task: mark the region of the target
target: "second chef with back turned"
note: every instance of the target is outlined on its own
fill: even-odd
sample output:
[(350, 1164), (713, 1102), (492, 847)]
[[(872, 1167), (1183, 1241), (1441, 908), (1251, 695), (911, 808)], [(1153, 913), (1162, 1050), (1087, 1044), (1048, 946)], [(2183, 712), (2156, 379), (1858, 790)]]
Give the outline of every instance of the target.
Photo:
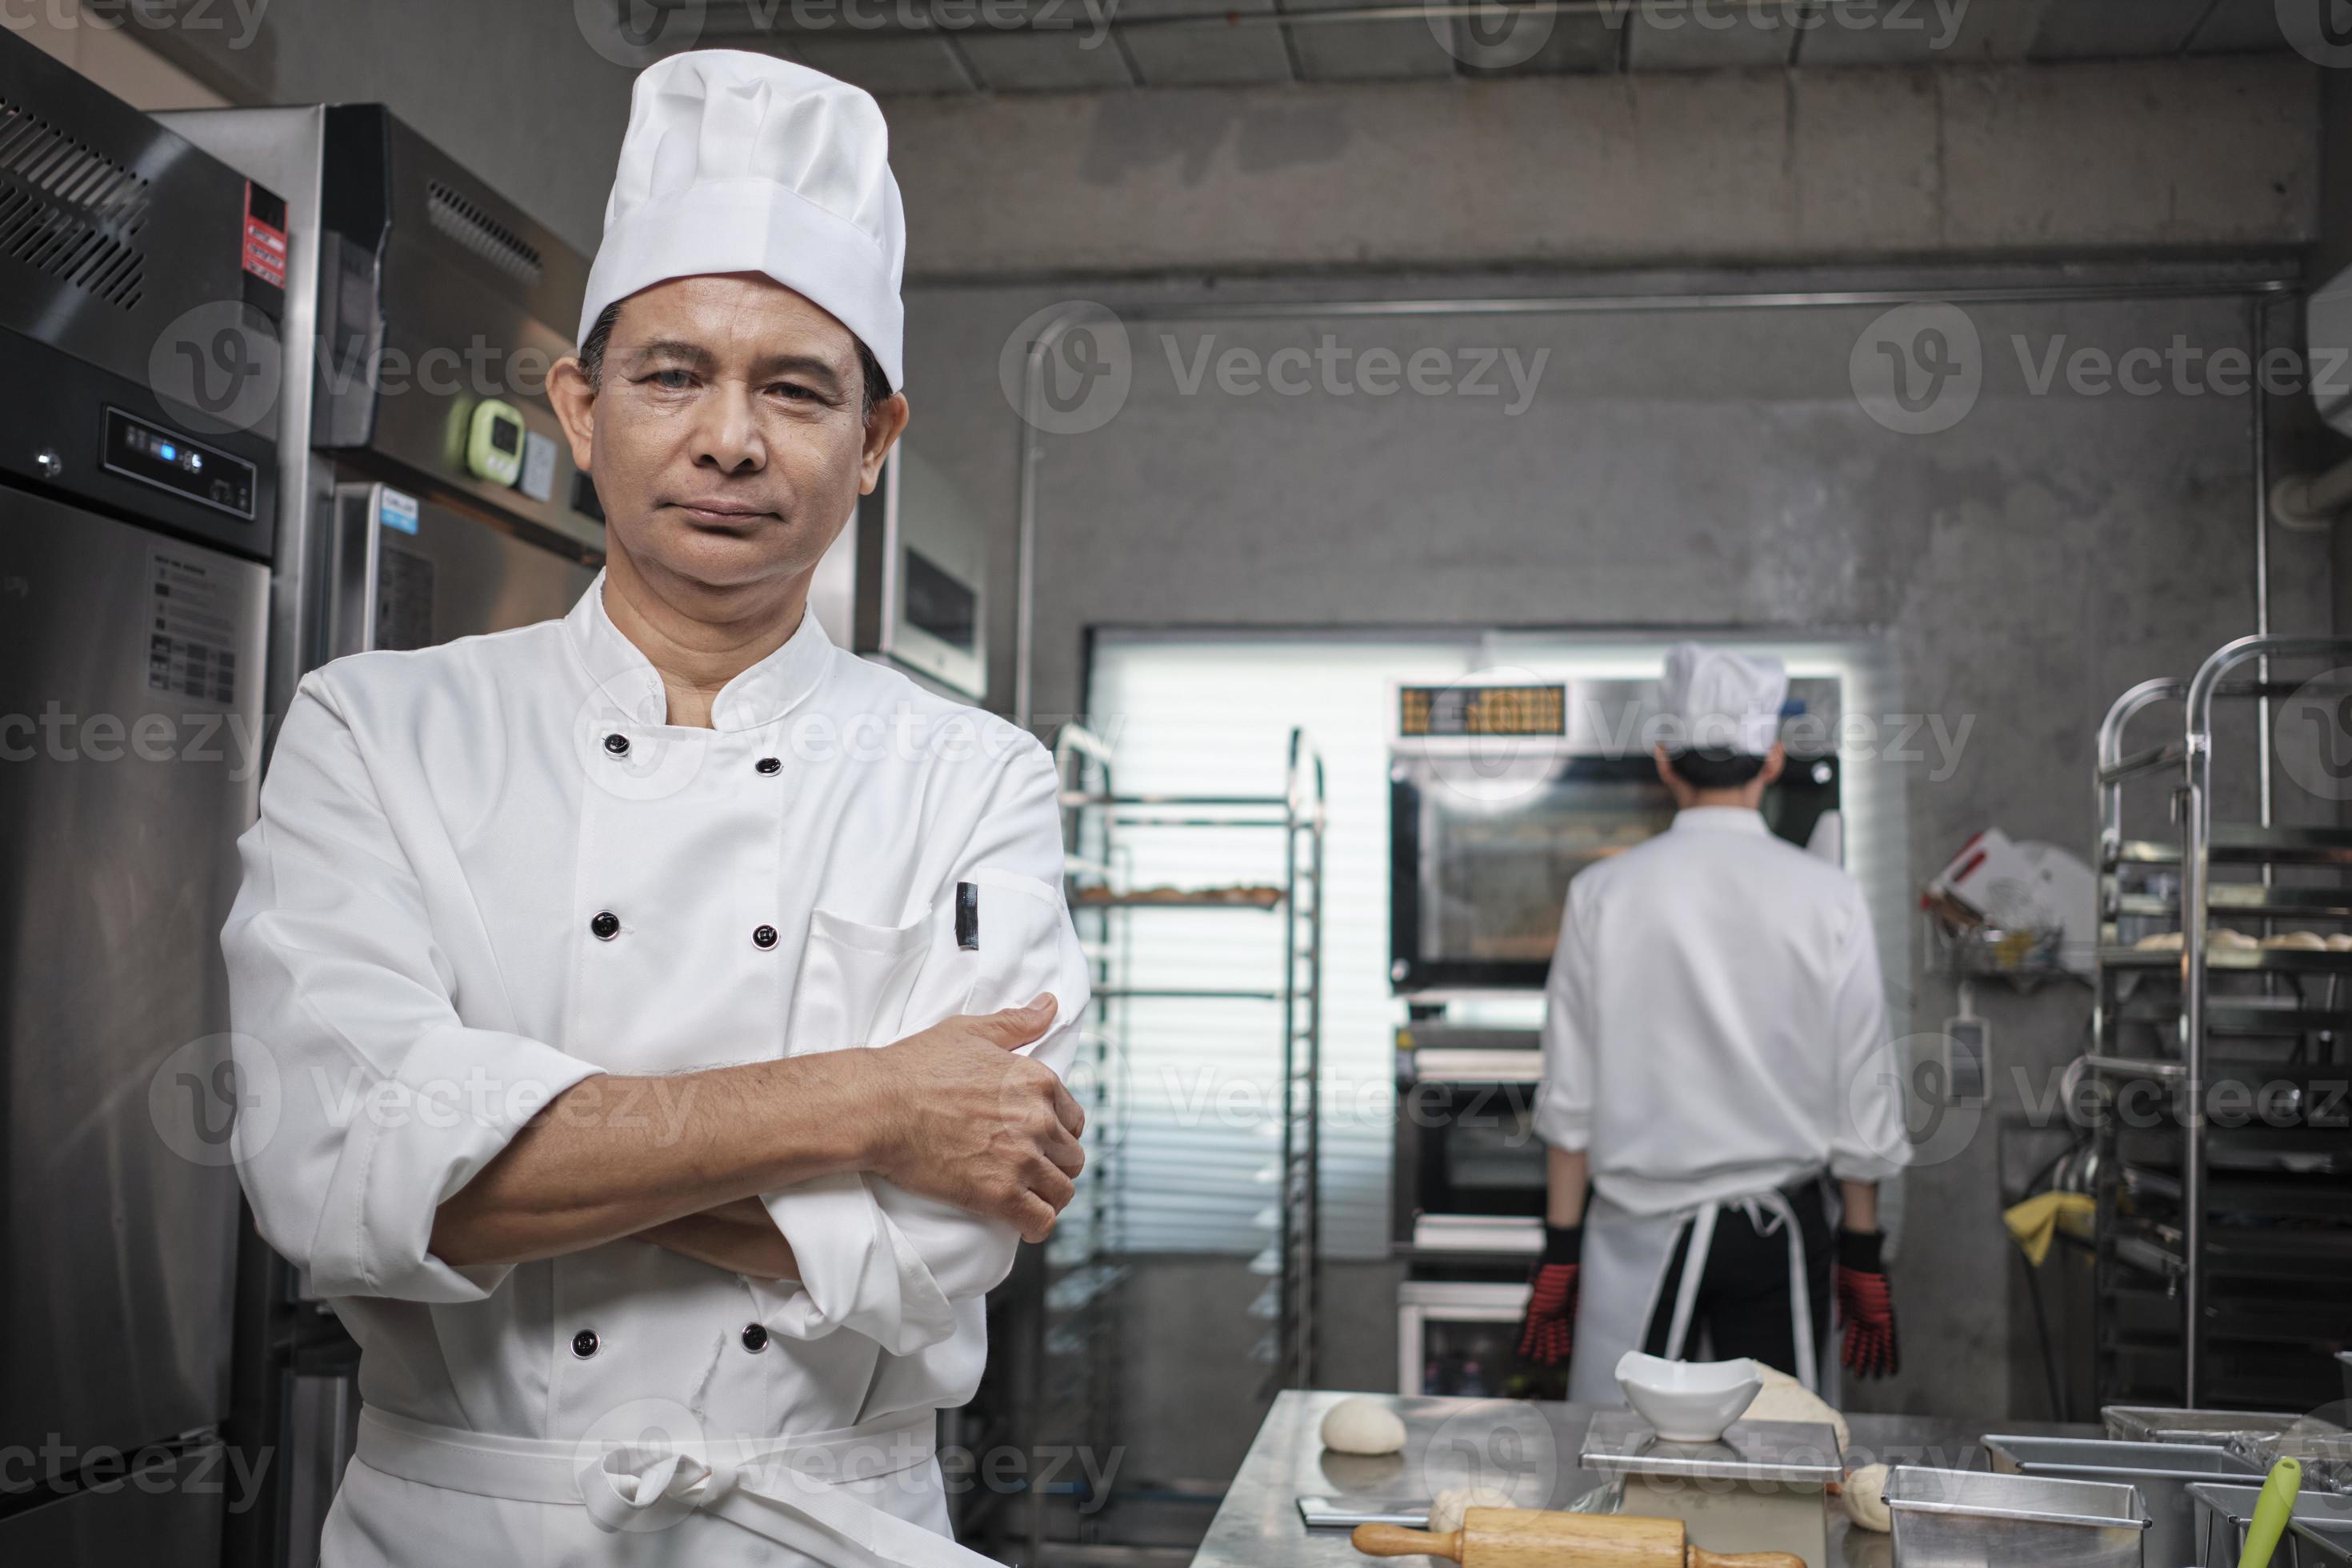
[(1759, 807), (1785, 759), (1777, 735), (1788, 682), (1780, 663), (1685, 642), (1669, 651), (1663, 687), (1674, 744), (1656, 748), (1655, 766), (1679, 809), (1665, 833), (1573, 879), (1549, 982), (1536, 1131), (1549, 1146), (1548, 1229), (1519, 1341), (1522, 1356), (1543, 1366), (1570, 1361), (1570, 1398), (1616, 1404), (1615, 1364), (1626, 1351), (1693, 1358), (1704, 1335), (1718, 1358), (1753, 1357), (1816, 1388), (1833, 1279), (1847, 1369), (1860, 1376), (1890, 1374), (1897, 1366), (1894, 1318), (1876, 1222), (1877, 1184), (1900, 1170), (1907, 1150), (1895, 1078), (1888, 1069), (1882, 982), (1868, 910), (1858, 885), (1841, 869), (1771, 835)]

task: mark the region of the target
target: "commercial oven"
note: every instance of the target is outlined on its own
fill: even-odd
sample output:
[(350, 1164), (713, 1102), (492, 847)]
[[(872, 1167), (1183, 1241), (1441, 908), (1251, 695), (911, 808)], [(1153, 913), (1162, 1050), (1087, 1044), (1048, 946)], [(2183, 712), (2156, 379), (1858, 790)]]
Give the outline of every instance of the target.
[(1398, 1030), (1396, 1062), (1397, 1118), (1392, 1163), (1391, 1242), (1397, 1252), (1424, 1259), (1470, 1256), (1530, 1258), (1540, 1250), (1547, 1179), (1546, 1147), (1535, 1133), (1533, 1121), (1542, 1060), (1534, 1031), (1449, 1025), (1439, 1019), (1422, 1019)]
[(226, 976), (217, 940), (238, 879), (235, 839), (252, 819), (259, 760), (266, 598), (278, 496), (269, 382), (283, 316), (283, 205), (273, 195), (18, 38), (0, 30), (0, 1320), (10, 1334), (0, 1384), (0, 1562), (208, 1565), (220, 1561), (238, 1198), (227, 1139), (235, 1107), (260, 1091), (237, 1080), (228, 1058)]
[[(1675, 815), (1672, 799), (1657, 774), (1651, 746), (1664, 730), (1656, 680), (1565, 679), (1555, 682), (1399, 688), (1391, 762), (1391, 981), (1402, 993), (1540, 990), (1553, 952), (1569, 882), (1584, 868), (1635, 847), (1664, 829)], [(1830, 678), (1792, 679), (1781, 732), (1789, 763), (1763, 798), (1767, 822), (1781, 837), (1839, 859), (1838, 683)]]

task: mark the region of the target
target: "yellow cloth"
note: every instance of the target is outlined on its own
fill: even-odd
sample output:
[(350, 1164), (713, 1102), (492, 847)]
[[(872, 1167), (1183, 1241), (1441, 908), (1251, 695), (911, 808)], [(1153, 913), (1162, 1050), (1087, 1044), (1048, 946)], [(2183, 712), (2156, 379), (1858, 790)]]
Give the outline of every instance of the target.
[(2032, 1197), (2005, 1211), (2003, 1218), (2011, 1233), (2031, 1264), (2039, 1268), (2045, 1260), (2060, 1223), (2067, 1221), (2069, 1229), (2080, 1235), (2082, 1227), (2095, 1217), (2095, 1200), (2088, 1194), (2053, 1191)]

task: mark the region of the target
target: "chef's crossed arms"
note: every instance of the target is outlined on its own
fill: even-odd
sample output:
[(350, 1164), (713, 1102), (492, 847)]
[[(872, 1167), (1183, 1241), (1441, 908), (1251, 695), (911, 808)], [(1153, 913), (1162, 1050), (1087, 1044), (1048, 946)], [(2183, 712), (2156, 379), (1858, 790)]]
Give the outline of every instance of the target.
[(434, 1255), (456, 1268), (554, 1258), (632, 1236), (728, 1270), (770, 1279), (793, 1277), (794, 1259), (757, 1194), (831, 1175), (868, 1172), (908, 1192), (1013, 1225), (1027, 1241), (1042, 1242), (1074, 1194), (1083, 1163), (1084, 1112), (1050, 1068), (1017, 1053), (1050, 1030), (1058, 1005), (1049, 994), (1025, 1007), (950, 1018), (879, 1049), (831, 1051), (680, 1074), (704, 1091), (687, 1096), (677, 1125), (656, 1128), (644, 1117), (564, 1114), (565, 1101), (584, 1092), (630, 1091), (635, 1079), (588, 1079), (567, 1089), (438, 1210), (431, 1237)]

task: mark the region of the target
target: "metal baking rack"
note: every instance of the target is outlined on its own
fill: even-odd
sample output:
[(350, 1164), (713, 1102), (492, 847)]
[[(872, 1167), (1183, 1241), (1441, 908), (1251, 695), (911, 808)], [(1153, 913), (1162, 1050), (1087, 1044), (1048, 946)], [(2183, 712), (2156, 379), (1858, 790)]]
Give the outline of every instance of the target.
[[(1123, 794), (1116, 787), (1111, 747), (1090, 731), (1071, 723), (1056, 731), (1067, 903), (1093, 972), (1085, 1056), (1072, 1072), (1072, 1089), (1087, 1110), (1088, 1167), (1025, 1289), (1033, 1385), (1025, 1396), (1031, 1451), (1042, 1444), (1082, 1442), (1107, 1455), (1120, 1447), (1122, 1299), (1129, 1283), (1125, 1209), (1130, 1025), (1136, 1009), (1168, 1000), (1206, 999), (1264, 1002), (1274, 1011), (1267, 1039), (1279, 1064), (1280, 1108), (1276, 1155), (1262, 1179), (1275, 1196), (1257, 1219), (1267, 1238), (1251, 1267), (1268, 1280), (1251, 1314), (1268, 1325), (1254, 1353), (1266, 1370), (1262, 1392), (1313, 1386), (1318, 1239), (1319, 1098), (1325, 805), (1324, 763), (1302, 729), (1290, 731), (1280, 795)], [(1234, 918), (1276, 919), (1281, 950), (1278, 982), (1261, 990), (1134, 985), (1131, 911), (1177, 910), (1239, 911)], [(1262, 828), (1282, 835), (1284, 874), (1280, 887), (1135, 889), (1129, 885), (1123, 829)], [(1033, 1492), (1026, 1532), (1033, 1563), (1047, 1545), (1045, 1496)], [(1089, 1532), (1100, 1537), (1108, 1529), (1099, 1510), (1090, 1510)]]
[[(2273, 679), (2273, 660), (2352, 664), (2352, 639), (2257, 635), (2225, 644), (2189, 679), (2143, 681), (2115, 701), (2098, 733), (2097, 789), (2101, 928), (2091, 1068), (2097, 1085), (2095, 1340), (2101, 1402), (2305, 1409), (2332, 1395), (2331, 1352), (2352, 1337), (2352, 1110), (2340, 1089), (2352, 1061), (2352, 952), (2278, 946), (2284, 926), (2352, 935), (2352, 830), (2330, 824), (2280, 824), (2271, 752), (2273, 707), (2281, 698), (2352, 700), (2346, 670), (2299, 682)], [(2232, 741), (2231, 763), (2253, 769), (2257, 789), (2225, 770), (2220, 783), (2231, 798), (2258, 798), (2257, 821), (2216, 819), (2216, 710), (2220, 703), (2253, 704), (2254, 755)], [(2170, 825), (2153, 832), (2126, 830), (2125, 784), (2169, 779)], [(2169, 738), (2126, 751), (2133, 721), (2159, 709), (2177, 714)]]

